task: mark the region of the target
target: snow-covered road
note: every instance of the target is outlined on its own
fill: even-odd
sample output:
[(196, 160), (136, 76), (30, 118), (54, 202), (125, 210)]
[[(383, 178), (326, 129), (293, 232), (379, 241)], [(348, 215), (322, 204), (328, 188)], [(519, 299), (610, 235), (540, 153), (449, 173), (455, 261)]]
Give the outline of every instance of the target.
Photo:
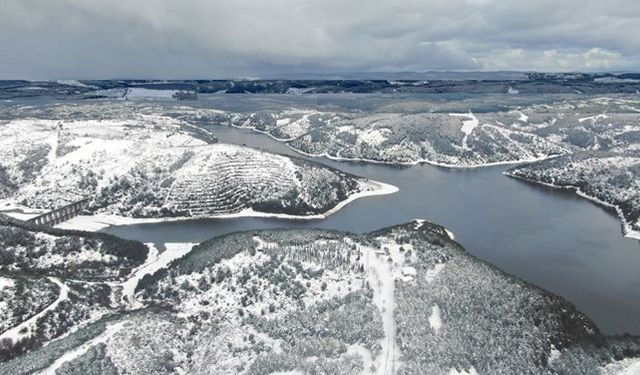
[[(396, 327), (394, 318), (395, 302), (394, 292), (395, 288), (395, 278), (399, 272), (404, 259), (404, 255), (400, 253), (396, 246), (388, 246), (389, 250), (389, 255), (380, 252), (370, 248), (362, 248), (361, 251), (366, 252), (365, 257), (365, 269), (369, 283), (373, 289), (374, 294), (373, 298), (373, 302), (382, 315), (384, 338), (381, 343), (382, 349), (380, 353), (374, 361), (375, 368), (378, 369), (376, 373), (385, 375), (395, 374), (399, 367), (401, 354), (399, 349), (396, 344)], [(390, 256), (394, 262), (387, 261)]]
[(48, 277), (49, 280), (57, 285), (60, 289), (58, 297), (54, 302), (29, 319), (10, 329), (4, 332), (0, 336), (0, 341), (7, 339), (11, 339), (13, 343), (17, 342), (31, 335), (35, 327), (38, 320), (49, 312), (57, 308), (59, 304), (68, 298), (69, 287), (58, 278)]

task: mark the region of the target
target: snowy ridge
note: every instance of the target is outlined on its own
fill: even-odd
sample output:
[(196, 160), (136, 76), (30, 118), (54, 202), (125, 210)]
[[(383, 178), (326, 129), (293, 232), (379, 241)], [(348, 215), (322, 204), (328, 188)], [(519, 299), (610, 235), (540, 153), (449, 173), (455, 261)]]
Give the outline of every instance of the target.
[[(257, 118), (254, 114), (243, 116), (229, 116), (231, 126), (238, 126), (236, 122), (241, 121), (240, 127), (247, 128), (270, 135), (274, 139), (285, 142), (295, 151), (310, 156), (321, 156), (336, 160), (361, 161), (400, 165), (411, 165), (419, 163), (427, 163), (449, 167), (476, 167), (529, 161), (567, 152), (566, 148), (561, 145), (514, 126), (510, 127), (495, 121), (480, 126), (482, 120), (472, 113), (465, 114), (457, 113), (443, 114), (432, 114), (428, 113), (412, 114), (391, 113), (369, 114), (363, 116), (339, 113), (317, 112), (306, 117), (314, 119), (314, 127), (304, 134), (291, 134), (277, 119), (271, 122), (263, 117)], [(452, 144), (444, 150), (432, 136), (441, 139), (442, 134)], [(278, 112), (269, 114), (274, 118), (278, 119)], [(461, 143), (453, 143), (453, 139), (458, 137)], [(460, 125), (459, 131), (450, 130)], [(322, 134), (319, 141), (315, 134)], [(471, 136), (476, 132), (480, 132), (479, 136)], [(465, 119), (460, 122), (457, 118)], [(513, 149), (506, 145), (513, 145)]]
[[(299, 108), (261, 110), (256, 112), (235, 112), (227, 110), (173, 106), (168, 110), (159, 105), (134, 103), (112, 103), (108, 117), (135, 117), (140, 112), (157, 115), (165, 113), (184, 122), (211, 123), (242, 128), (250, 128), (287, 144), (296, 151), (315, 156), (328, 154), (332, 158), (404, 165), (427, 163), (449, 167), (469, 167), (524, 162), (593, 147), (593, 144), (584, 144), (587, 135), (600, 145), (626, 143), (617, 137), (629, 133), (625, 126), (637, 122), (634, 118), (640, 105), (637, 99), (621, 97), (598, 97), (594, 98), (560, 100), (546, 104), (534, 104), (510, 107), (503, 111), (470, 113), (437, 112), (441, 106), (436, 104), (419, 113), (388, 112), (374, 113), (332, 112)], [(104, 109), (96, 104), (59, 109), (59, 113), (70, 116), (71, 110), (89, 113), (99, 117)], [(551, 125), (554, 130), (538, 132)], [(582, 126), (587, 122), (591, 122), (590, 126)]]
[[(562, 100), (548, 104), (511, 107), (504, 111), (484, 113), (403, 113), (389, 112), (357, 114), (318, 111), (311, 113), (304, 109), (291, 109), (284, 111), (263, 111), (254, 113), (217, 115), (225, 118), (229, 123), (220, 120), (220, 124), (253, 129), (287, 144), (295, 151), (312, 156), (322, 156), (333, 159), (403, 165), (426, 163), (447, 167), (476, 167), (537, 161), (548, 157), (617, 144), (627, 146), (626, 135), (633, 142), (630, 124), (637, 124), (638, 100), (602, 97), (598, 98)], [(294, 132), (288, 130), (288, 121), (304, 117), (314, 125), (304, 134), (305, 128), (299, 128)], [(206, 111), (200, 111), (198, 115), (206, 117)], [(540, 132), (544, 127), (551, 130)], [(589, 127), (582, 125), (590, 121)], [(593, 144), (587, 138), (592, 138)], [(437, 104), (433, 109), (438, 110)]]

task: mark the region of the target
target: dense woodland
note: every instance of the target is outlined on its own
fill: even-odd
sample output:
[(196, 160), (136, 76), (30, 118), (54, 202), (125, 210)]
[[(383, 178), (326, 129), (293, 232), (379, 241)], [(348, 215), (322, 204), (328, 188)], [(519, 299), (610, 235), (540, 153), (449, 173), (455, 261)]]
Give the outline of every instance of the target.
[[(377, 371), (375, 359), (389, 349), (384, 314), (376, 301), (380, 285), (370, 283), (370, 263), (379, 256), (392, 270), (399, 258), (417, 272), (414, 277), (393, 276), (393, 319), (396, 334), (395, 345), (401, 355), (393, 362), (400, 374), (448, 373), (452, 370), (483, 373), (560, 374), (567, 373), (596, 373), (609, 364), (626, 358), (640, 356), (640, 340), (633, 337), (605, 337), (594, 324), (565, 300), (519, 280), (471, 256), (447, 236), (445, 228), (426, 222), (412, 222), (360, 236), (316, 230), (253, 231), (226, 235), (204, 242), (165, 269), (145, 278), (137, 289), (147, 307), (139, 311), (103, 319), (47, 346), (0, 365), (2, 373), (17, 374), (48, 367), (46, 359), (28, 363), (29, 357), (54, 358), (59, 351), (102, 334), (108, 336), (57, 370), (59, 374), (97, 373), (98, 369), (107, 373), (173, 374), (178, 371), (261, 374), (298, 370), (314, 373), (352, 374), (364, 370)], [(436, 309), (439, 323), (433, 323)]]

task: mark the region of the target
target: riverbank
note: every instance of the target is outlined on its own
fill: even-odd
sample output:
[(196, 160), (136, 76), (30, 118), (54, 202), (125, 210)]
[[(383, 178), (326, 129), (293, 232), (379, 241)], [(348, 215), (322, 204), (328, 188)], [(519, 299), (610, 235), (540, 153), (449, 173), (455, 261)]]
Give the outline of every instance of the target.
[(640, 231), (637, 231), (631, 228), (631, 224), (627, 221), (621, 208), (618, 206), (589, 195), (585, 193), (578, 187), (571, 185), (566, 185), (562, 186), (527, 178), (513, 174), (508, 171), (504, 171), (502, 174), (508, 177), (523, 181), (548, 187), (555, 189), (572, 191), (577, 195), (603, 207), (614, 210), (620, 221), (623, 236), (632, 239), (640, 240)]
[[(313, 154), (302, 151), (291, 146), (289, 143), (285, 142), (288, 147), (295, 152), (307, 157), (314, 158), (325, 158), (333, 161), (359, 163), (366, 163), (393, 166), (402, 167), (409, 167), (423, 164), (427, 164), (439, 167), (464, 170), (507, 165), (523, 164), (537, 162), (555, 158), (562, 155), (560, 154), (547, 155), (536, 158), (531, 158), (505, 161), (462, 165), (464, 164), (451, 164), (438, 162), (427, 159), (419, 159), (405, 162), (393, 161), (384, 161), (372, 159), (360, 158), (350, 158), (338, 156), (334, 156), (327, 153)], [(261, 134), (263, 132), (257, 132)]]
[(362, 188), (373, 188), (376, 190), (365, 190), (351, 195), (346, 199), (338, 203), (336, 206), (322, 214), (310, 215), (296, 215), (269, 213), (255, 211), (251, 208), (245, 209), (239, 212), (208, 217), (192, 217), (188, 216), (178, 217), (146, 218), (133, 218), (116, 215), (106, 215), (102, 214), (77, 216), (63, 223), (57, 225), (56, 228), (72, 230), (95, 231), (99, 231), (111, 226), (143, 224), (168, 222), (185, 221), (204, 219), (225, 219), (248, 218), (273, 218), (289, 220), (298, 220), (302, 221), (311, 220), (322, 220), (337, 212), (353, 201), (363, 198), (383, 195), (394, 194), (400, 190), (396, 187), (387, 183), (371, 180), (367, 180), (359, 183), (364, 184), (368, 184)]

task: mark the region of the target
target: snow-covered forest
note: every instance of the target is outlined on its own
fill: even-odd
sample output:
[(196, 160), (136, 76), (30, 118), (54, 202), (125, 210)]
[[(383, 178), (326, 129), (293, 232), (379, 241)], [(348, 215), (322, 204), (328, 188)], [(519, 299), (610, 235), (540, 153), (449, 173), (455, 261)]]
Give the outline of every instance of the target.
[(170, 217), (199, 218), (241, 214), (247, 216), (263, 213), (299, 216), (321, 216), (352, 196), (382, 193), (383, 186), (303, 159), (297, 159), (239, 146), (217, 143), (215, 137), (203, 130), (165, 116), (138, 115), (126, 120), (57, 120), (17, 119), (0, 126), (0, 196), (4, 205), (51, 209), (89, 197), (92, 201), (87, 209), (89, 213), (109, 214), (137, 218), (165, 218)]
[[(528, 373), (598, 373), (630, 356), (640, 355), (640, 343), (636, 339), (603, 336), (595, 325), (565, 300), (523, 282), (469, 255), (441, 226), (420, 220), (364, 235), (315, 230), (256, 231), (226, 235), (202, 243), (157, 272), (143, 277), (134, 291), (142, 309), (103, 318), (27, 354), (0, 364), (2, 374), (23, 374), (41, 371), (70, 374), (90, 368), (115, 374), (230, 373), (267, 374), (275, 372), (340, 373)], [(29, 295), (54, 294), (53, 285), (42, 285)], [(49, 303), (53, 297), (43, 298), (41, 304)]]

